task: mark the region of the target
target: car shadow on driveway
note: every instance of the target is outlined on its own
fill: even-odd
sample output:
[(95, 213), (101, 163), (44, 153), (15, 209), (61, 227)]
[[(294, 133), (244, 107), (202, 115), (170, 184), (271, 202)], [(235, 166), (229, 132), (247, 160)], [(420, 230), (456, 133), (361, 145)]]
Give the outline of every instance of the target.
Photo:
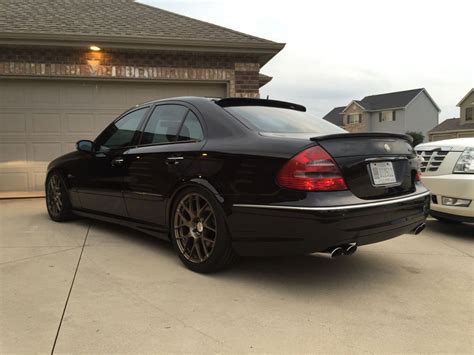
[[(380, 254), (369, 251), (365, 252), (363, 248), (352, 256), (342, 256), (333, 260), (321, 254), (280, 257), (247, 257), (243, 258), (231, 268), (214, 274), (200, 275), (186, 269), (181, 263), (173, 248), (171, 243), (129, 228), (105, 222), (89, 220), (93, 227), (86, 246), (112, 246), (120, 244), (124, 246), (132, 242), (134, 247), (143, 248), (156, 252), (156, 257), (172, 260), (172, 266), (178, 268), (190, 278), (195, 278), (197, 283), (201, 277), (215, 286), (236, 285), (243, 284), (248, 286), (253, 284), (259, 287), (265, 285), (274, 289), (288, 292), (307, 293), (314, 294), (315, 290), (332, 289), (337, 292), (346, 292), (351, 289), (364, 286), (371, 287), (382, 284), (391, 284), (404, 274), (399, 271), (404, 269), (399, 260), (392, 258), (387, 254)], [(107, 242), (101, 242), (99, 238), (102, 234), (107, 235)]]
[(438, 233), (450, 238), (455, 238), (464, 240), (468, 241), (474, 241), (474, 224), (470, 223), (448, 223), (442, 222), (432, 219), (426, 221), (427, 230)]

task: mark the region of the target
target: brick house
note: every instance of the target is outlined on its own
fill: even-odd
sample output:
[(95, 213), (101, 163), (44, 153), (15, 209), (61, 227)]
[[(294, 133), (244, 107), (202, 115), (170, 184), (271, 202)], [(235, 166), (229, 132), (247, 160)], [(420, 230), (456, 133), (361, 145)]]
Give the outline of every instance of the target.
[(465, 95), (457, 105), (460, 110), (460, 117), (448, 119), (436, 126), (428, 132), (430, 141), (434, 141), (446, 139), (469, 137), (474, 137), (474, 87)]
[(258, 97), (260, 87), (272, 79), (260, 73), (260, 69), (285, 46), (284, 45), (128, 0), (1, 0), (0, 41), (0, 197), (42, 194), (45, 169), (48, 162), (58, 156), (74, 149), (75, 142), (79, 139), (93, 138), (105, 125), (130, 106), (153, 99), (175, 96), (195, 95), (213, 97)]
[(366, 96), (361, 100), (354, 100), (345, 106), (337, 107), (332, 110), (326, 115), (323, 118), (351, 132), (386, 132), (405, 133), (409, 131), (422, 132), (427, 139), (427, 133), (429, 129), (438, 123), (438, 118), (440, 110), (438, 106), (425, 89), (416, 89), (396, 92)]

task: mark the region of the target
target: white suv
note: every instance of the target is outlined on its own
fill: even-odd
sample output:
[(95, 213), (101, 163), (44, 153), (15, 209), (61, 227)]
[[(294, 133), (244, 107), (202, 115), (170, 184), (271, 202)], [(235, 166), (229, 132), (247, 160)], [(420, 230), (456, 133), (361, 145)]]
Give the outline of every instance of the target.
[(418, 144), (415, 149), (421, 160), (421, 176), (423, 184), (432, 192), (430, 214), (435, 218), (441, 221), (452, 222), (474, 222), (474, 138), (459, 138)]

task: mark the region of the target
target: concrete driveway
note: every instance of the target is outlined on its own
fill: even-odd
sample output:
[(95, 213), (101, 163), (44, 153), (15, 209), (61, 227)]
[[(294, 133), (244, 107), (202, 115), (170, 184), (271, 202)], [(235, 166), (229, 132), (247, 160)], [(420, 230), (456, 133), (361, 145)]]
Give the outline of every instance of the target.
[(207, 276), (192, 273), (183, 267), (169, 244), (124, 228), (84, 219), (60, 224), (49, 220), (42, 199), (0, 201), (1, 232), (0, 243), (0, 353), (40, 352), (125, 353), (149, 352), (162, 353), (180, 352), (193, 353), (226, 352), (230, 353), (399, 352), (434, 352), (473, 353), (474, 316), (474, 225), (446, 225), (430, 220), (426, 231), (418, 236), (404, 236), (382, 243), (362, 248), (353, 256), (332, 260), (316, 255), (294, 258), (246, 259), (229, 271)]

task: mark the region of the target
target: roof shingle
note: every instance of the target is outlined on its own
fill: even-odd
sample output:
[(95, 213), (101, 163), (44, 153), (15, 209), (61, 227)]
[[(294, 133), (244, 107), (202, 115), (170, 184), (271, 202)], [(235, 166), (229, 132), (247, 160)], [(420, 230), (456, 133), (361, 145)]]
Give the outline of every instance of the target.
[(375, 95), (366, 96), (359, 102), (362, 106), (368, 110), (375, 111), (385, 109), (406, 107), (420, 92), (425, 89), (421, 88), (417, 89), (395, 92)]
[(158, 39), (197, 40), (206, 41), (257, 44), (276, 44), (274, 42), (201, 21), (143, 4), (130, 0), (0, 0), (0, 37), (5, 37), (9, 34), (62, 35), (99, 37), (101, 36)]
[(446, 131), (465, 130), (470, 129), (474, 129), (474, 122), (472, 123), (466, 123), (462, 125), (461, 126), (460, 118), (450, 118), (452, 119), (447, 119), (430, 130), (429, 133), (432, 133)]
[(337, 107), (332, 110), (322, 118), (336, 125), (341, 126), (343, 125), (343, 117), (340, 113), (345, 109), (345, 106), (341, 106), (343, 107)]

